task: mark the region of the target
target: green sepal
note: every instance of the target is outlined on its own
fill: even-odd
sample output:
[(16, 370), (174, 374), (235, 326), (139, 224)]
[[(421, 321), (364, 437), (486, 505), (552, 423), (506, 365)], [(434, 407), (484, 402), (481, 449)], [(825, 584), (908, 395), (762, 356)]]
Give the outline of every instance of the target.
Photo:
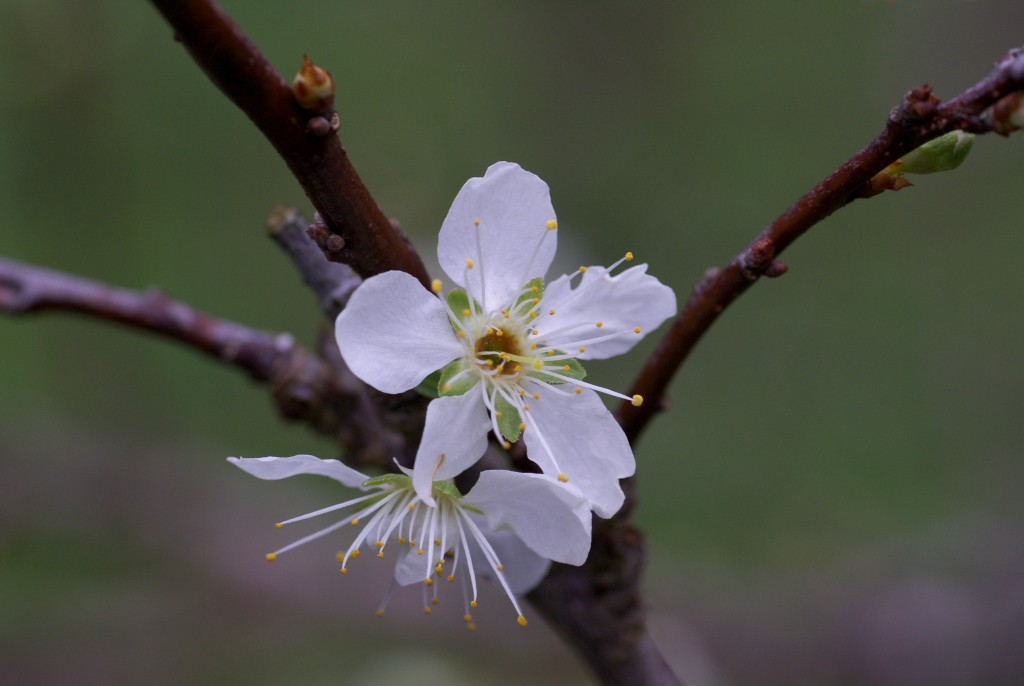
[(519, 410), (500, 395), (495, 398), (495, 411), (501, 415), (496, 416), (498, 427), (503, 437), (511, 443), (517, 442), (521, 434), (520, 424), (522, 423), (522, 419)]
[(424, 396), (432, 399), (437, 398), (439, 394), (438, 390), (442, 372), (443, 371), (439, 369), (427, 376), (415, 389), (416, 392)]
[(363, 487), (370, 487), (390, 485), (395, 485), (399, 488), (405, 488), (411, 486), (411, 478), (406, 475), (389, 473), (371, 477), (363, 483)]
[(974, 143), (975, 135), (957, 130), (935, 138), (902, 157), (895, 169), (898, 173), (919, 174), (925, 174), (952, 170), (958, 167), (967, 157)]
[(453, 499), (459, 499), (463, 496), (456, 487), (453, 481), (449, 480), (445, 480), (443, 481), (435, 481), (432, 485), (432, 490), (436, 495)]
[(528, 300), (531, 301), (535, 298), (540, 299), (543, 297), (544, 285), (542, 278), (538, 277), (525, 284), (523, 288), (520, 296), (513, 307), (513, 311), (518, 311), (520, 305)]
[[(580, 362), (573, 358), (568, 358), (552, 362), (552, 364), (559, 364), (558, 368), (551, 370), (562, 376), (575, 380), (582, 380), (586, 375), (586, 371)], [(531, 373), (532, 376), (546, 383), (555, 384), (562, 384), (567, 382), (562, 379), (545, 374), (543, 369)], [(560, 356), (566, 354), (565, 352), (556, 350), (555, 355)], [(539, 359), (544, 360), (543, 355)]]
[(478, 381), (477, 375), (471, 372), (463, 373), (466, 369), (466, 361), (460, 358), (453, 361), (447, 365), (441, 370), (436, 388), (439, 397), (463, 395), (474, 387)]
[[(471, 312), (469, 297), (465, 290), (456, 289), (449, 292), (446, 297), (447, 303), (452, 312), (457, 316), (461, 323), (466, 316), (464, 313), (467, 309)], [(457, 333), (463, 329), (458, 323), (452, 322), (453, 330)], [(476, 311), (480, 311), (479, 306)]]

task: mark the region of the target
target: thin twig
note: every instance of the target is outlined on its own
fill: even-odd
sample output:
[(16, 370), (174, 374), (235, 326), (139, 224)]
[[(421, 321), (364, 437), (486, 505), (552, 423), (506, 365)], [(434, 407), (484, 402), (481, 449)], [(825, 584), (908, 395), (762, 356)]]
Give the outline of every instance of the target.
[(305, 422), (339, 442), (353, 462), (389, 466), (397, 439), (391, 431), (384, 429), (374, 407), (366, 403), (361, 393), (362, 384), (352, 377), (339, 374), (333, 366), (299, 345), (291, 335), (257, 330), (201, 312), (154, 289), (143, 292), (119, 288), (91, 280), (6, 259), (0, 258), (0, 312), (19, 315), (50, 311), (75, 312), (145, 330), (177, 341), (247, 371), (255, 380), (268, 383), (280, 412), (286, 418)]
[(317, 127), (326, 114), (300, 108), (289, 84), (214, 0), (151, 0), (175, 30), (175, 36), (218, 88), (252, 120), (286, 163), (331, 232), (338, 236), (330, 257), (350, 265), (364, 278), (389, 270), (407, 271), (429, 288), (429, 277), (421, 260), (403, 235), (385, 216), (361, 180), (338, 139), (335, 126)]
[(328, 260), (321, 249), (308, 234), (310, 223), (293, 207), (277, 207), (267, 219), (267, 227), (270, 237), (288, 254), (307, 285), (317, 296), (321, 311), (329, 321), (333, 322), (344, 307), (352, 293), (362, 281), (349, 266)]
[(723, 311), (762, 276), (779, 276), (786, 267), (775, 259), (786, 248), (813, 226), (853, 200), (863, 196), (862, 189), (873, 177), (902, 156), (937, 136), (958, 129), (975, 133), (1006, 133), (1005, 123), (988, 108), (1024, 89), (1024, 50), (1017, 48), (1007, 52), (988, 76), (955, 98), (940, 104), (927, 85), (911, 90), (890, 114), (885, 129), (869, 144), (801, 198), (772, 223), (724, 268), (709, 270), (697, 284), (685, 306), (634, 382), (630, 394), (641, 394), (646, 400), (640, 408), (624, 402), (618, 409), (618, 418), (631, 442), (635, 440), (654, 415), (663, 407), (665, 392), (674, 375), (702, 337)]

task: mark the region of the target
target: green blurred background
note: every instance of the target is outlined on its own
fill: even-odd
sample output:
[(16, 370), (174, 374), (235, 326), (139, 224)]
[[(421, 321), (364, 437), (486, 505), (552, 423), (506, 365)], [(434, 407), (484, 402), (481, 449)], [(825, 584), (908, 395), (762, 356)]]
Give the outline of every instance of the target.
[[(915, 179), (916, 187), (854, 204), (815, 229), (784, 256), (791, 273), (753, 288), (711, 331), (672, 386), (672, 405), (638, 445), (640, 520), (650, 537), (648, 600), (654, 637), (689, 684), (1020, 684), (1024, 674), (1023, 365), (1020, 297), (1022, 138), (980, 137), (965, 165), (953, 173)], [(609, 263), (629, 248), (684, 299), (706, 267), (723, 264), (786, 206), (874, 136), (904, 91), (926, 81), (948, 98), (980, 78), (1006, 49), (1023, 42), (1024, 6), (1017, 0), (952, 0), (627, 3), (605, 2), (231, 2), (226, 6), (277, 66), (290, 76), (306, 51), (336, 77), (344, 143), (370, 189), (433, 264), (436, 232), (459, 186), (497, 160), (515, 160), (548, 181), (563, 230), (554, 273), (581, 263)], [(372, 617), (388, 574), (371, 560), (339, 579), (330, 542), (304, 548), (271, 566), (261, 556), (282, 541), (272, 522), (337, 501), (338, 492), (314, 479), (272, 484), (253, 480), (225, 464), (225, 455), (334, 454), (328, 441), (278, 420), (266, 391), (235, 371), (164, 340), (65, 314), (0, 320), (0, 678), (4, 684), (588, 683), (586, 670), (537, 617), (524, 632), (497, 592), (485, 595), (478, 633), (466, 634), (455, 607), (423, 617), (416, 589), (397, 595), (385, 620)], [(282, 164), (248, 121), (210, 85), (145, 1), (4, 0), (0, 13), (0, 254), (135, 288), (157, 287), (208, 312), (312, 341), (320, 322), (313, 298), (262, 228), (276, 203), (308, 204)], [(587, 370), (613, 387), (626, 388), (658, 334), (631, 355)]]

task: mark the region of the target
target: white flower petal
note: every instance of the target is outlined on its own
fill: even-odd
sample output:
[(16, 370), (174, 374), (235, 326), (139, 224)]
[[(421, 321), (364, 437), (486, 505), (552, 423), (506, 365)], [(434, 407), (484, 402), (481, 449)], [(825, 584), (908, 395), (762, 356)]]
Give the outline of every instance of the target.
[(232, 457), (226, 458), (230, 463), (259, 478), (267, 480), (277, 480), (301, 474), (312, 474), (326, 476), (352, 488), (360, 488), (369, 477), (360, 473), (337, 460), (329, 459), (321, 459), (311, 455), (302, 454), (289, 457), (280, 457), (244, 458)]
[[(570, 348), (569, 344), (615, 332), (627, 332), (625, 335), (586, 345), (586, 352), (582, 353), (566, 349), (580, 359), (606, 359), (626, 352), (647, 334), (676, 313), (676, 300), (674, 292), (654, 277), (646, 274), (647, 264), (632, 267), (612, 276), (602, 267), (587, 267), (575, 289), (571, 289), (568, 275), (560, 277), (547, 286), (539, 309), (542, 313), (534, 324), (540, 332), (538, 340), (547, 345)], [(545, 330), (555, 330), (578, 322), (588, 325), (549, 338), (544, 336)], [(637, 326), (641, 331), (640, 335), (632, 332)], [(596, 322), (602, 322), (602, 327), (597, 327)], [(547, 314), (554, 309), (555, 315)]]
[(389, 271), (367, 279), (356, 290), (336, 321), (336, 336), (343, 359), (356, 376), (382, 392), (399, 393), (415, 387), (428, 375), (454, 359), (464, 351), (450, 325), (445, 306), (413, 277), (403, 272)]
[(413, 472), (413, 484), (419, 497), (431, 506), (436, 505), (431, 493), (433, 482), (451, 478), (465, 470), (482, 456), (487, 446), (487, 433), (491, 424), (476, 387), (463, 395), (442, 397), (432, 400), (428, 406), (424, 431), (416, 457)]
[[(505, 470), (490, 470), (482, 473), (473, 489), (463, 499), (463, 503), (480, 509), (484, 514), (491, 530), (510, 529), (531, 549), (542, 557), (569, 564), (580, 565), (587, 559), (591, 540), (591, 518), (589, 504), (574, 487), (560, 483), (543, 475), (519, 473)], [(515, 560), (502, 558), (506, 568), (511, 568)]]
[[(512, 163), (500, 162), (489, 167), (484, 177), (470, 179), (458, 193), (441, 228), (438, 241), (439, 264), (453, 281), (466, 289), (490, 312), (508, 306), (527, 282), (546, 273), (556, 250), (556, 231), (548, 229), (548, 222), (556, 220), (547, 184), (535, 175)], [(473, 260), (474, 267), (467, 270), (467, 260)]]
[[(550, 560), (531, 550), (517, 535), (510, 531), (490, 531), (482, 517), (471, 515), (480, 527), (503, 566), (503, 575), (513, 593), (521, 595), (533, 589), (544, 577), (550, 567)], [(494, 580), (496, 573), (486, 562), (486, 558), (475, 539), (469, 539), (469, 546), (479, 575)]]
[[(423, 584), (426, 578), (424, 556), (418, 555), (415, 548), (393, 543), (398, 549), (399, 560), (395, 568), (395, 580), (402, 586), (407, 586), (418, 583)], [(393, 550), (389, 547), (385, 547), (386, 553)]]
[[(618, 480), (632, 475), (635, 470), (635, 460), (627, 439), (616, 421), (595, 392), (581, 388), (581, 393), (565, 397), (546, 390), (538, 384), (539, 399), (531, 399), (528, 426), (531, 420), (536, 426), (529, 426), (524, 433), (529, 458), (540, 466), (544, 473), (553, 477), (558, 475), (559, 469), (569, 477), (571, 483), (589, 500), (594, 511), (601, 517), (608, 518), (618, 511), (625, 499)], [(552, 451), (554, 460), (548, 453), (548, 448)]]

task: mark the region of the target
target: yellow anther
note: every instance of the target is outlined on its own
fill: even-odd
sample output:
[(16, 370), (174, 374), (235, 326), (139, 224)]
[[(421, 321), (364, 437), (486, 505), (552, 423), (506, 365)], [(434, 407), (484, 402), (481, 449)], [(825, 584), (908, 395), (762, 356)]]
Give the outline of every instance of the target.
[(504, 565), (499, 563), (496, 567), (496, 570), (499, 571), (503, 571), (504, 567), (502, 566)]
[(496, 335), (499, 336), (499, 337), (504, 335), (504, 331), (500, 328), (496, 330)]
[(336, 559), (338, 562), (343, 564), (345, 560), (345, 556), (344, 553), (340, 552), (336, 554)]
[(540, 399), (540, 395), (539, 392), (536, 392), (532, 394), (532, 396), (535, 400), (539, 400)]
[(549, 219), (551, 220), (547, 220), (546, 225), (548, 230), (556, 230), (558, 225), (556, 220), (554, 219)]
[(451, 385), (449, 384), (444, 384), (442, 388), (443, 392), (449, 392), (451, 389)]
[(523, 410), (527, 412), (531, 411), (530, 410), (530, 405), (528, 404), (524, 404), (523, 406)]
[(571, 366), (567, 364), (563, 366), (563, 371), (571, 371)]
[(635, 334), (640, 334), (642, 330), (640, 327), (635, 327), (633, 330)]
[(470, 316), (471, 312), (471, 310), (467, 308), (463, 308), (462, 313), (463, 317)]
[(440, 546), (441, 544), (441, 543), (440, 539), (436, 539), (435, 538), (434, 543), (436, 546)]
[(519, 391), (520, 396), (524, 396), (526, 395), (526, 391), (524, 389), (520, 388)]
[(494, 329), (490, 327), (486, 327), (485, 331), (487, 335), (491, 335), (494, 334)]
[(385, 555), (383, 550), (380, 550), (377, 554), (376, 556), (381, 559), (382, 559), (386, 556)]
[(442, 573), (443, 569), (442, 565), (440, 563), (434, 567), (435, 571), (439, 576)]
[(550, 310), (549, 311), (549, 315), (554, 315), (556, 314), (556, 310), (552, 309)]
[(631, 251), (627, 251), (624, 257), (626, 261), (631, 261), (634, 259), (634, 255)]
[(404, 537), (399, 537), (398, 542), (400, 543), (399, 544), (403, 545), (407, 543), (407, 539)]
[(429, 577), (426, 577), (424, 584), (428, 586), (432, 586), (434, 583), (433, 579)]
[(272, 562), (276, 560), (277, 558), (277, 554), (275, 553), (267, 553), (265, 557), (268, 562)]
[(384, 617), (385, 613), (386, 612), (382, 609), (378, 609), (375, 613), (377, 617)]
[(563, 473), (559, 473), (561, 474), (558, 474), (557, 478), (560, 482), (565, 483), (569, 481), (569, 477), (565, 474)]
[(425, 607), (424, 610), (424, 614), (429, 615), (431, 614), (432, 610), (430, 607)]
[(467, 613), (466, 613), (463, 618), (465, 622), (471, 622), (473, 618), (471, 614)]
[(531, 349), (532, 350), (536, 350), (538, 347), (539, 346), (535, 343), (530, 345)]
[(422, 555), (424, 554), (424, 550), (422, 548), (418, 548), (420, 549), (417, 549), (417, 555)]
[(471, 258), (467, 258), (466, 262), (467, 266), (469, 269), (473, 269), (475, 266), (475, 261)]
[(585, 266), (580, 266), (579, 268), (579, 272), (582, 273), (586, 273), (587, 269), (587, 267)]
[(357, 549), (353, 550), (353, 551), (350, 556), (353, 560), (354, 559), (360, 556), (361, 552), (361, 550), (357, 548)]
[(348, 569), (343, 567), (338, 571), (342, 574), (345, 575), (347, 575), (348, 571)]
[(539, 335), (539, 330), (534, 329), (534, 330), (531, 331), (531, 335), (535, 335), (533, 336)]
[(350, 520), (350, 524), (353, 526), (357, 526), (359, 523), (359, 519), (357, 518), (352, 518), (354, 519)]
[(535, 370), (539, 370), (543, 369), (543, 362), (540, 358), (536, 358), (532, 361), (531, 365)]
[(581, 353), (586, 352), (586, 347), (584, 346), (580, 346), (579, 351)]
[(467, 629), (470, 631), (474, 632), (478, 629), (476, 624), (471, 622), (467, 624)]
[(431, 604), (436, 606), (439, 602), (439, 598), (435, 598), (437, 597), (431, 599)]
[(575, 394), (579, 395), (582, 394), (582, 388), (578, 387), (575, 390)]
[(504, 449), (509, 450), (512, 446), (512, 445), (509, 441), (504, 441), (502, 445)]
[(443, 288), (443, 282), (439, 279), (434, 279), (431, 283), (431, 289), (435, 294), (441, 292)]
[(383, 541), (381, 541), (377, 540), (375, 546), (379, 549), (383, 548), (385, 546), (385, 542)]
[(472, 600), (470, 603), (470, 607), (475, 608), (478, 606), (478, 602), (476, 600)]
[(538, 311), (535, 310), (529, 313), (529, 317), (534, 318), (538, 316)]
[(526, 429), (526, 425), (524, 422), (520, 422), (518, 426), (519, 430), (522, 431)]
[(501, 411), (496, 411), (495, 414), (495, 416), (500, 418), (501, 416), (502, 418), (503, 414)]
[(447, 577), (446, 578), (448, 582), (453, 582), (455, 578), (455, 576), (453, 575), (450, 575)]
[(485, 362), (486, 365), (491, 367), (495, 366), (493, 365), (495, 364), (493, 359), (487, 359)]
[(518, 624), (523, 627), (527, 627), (528, 623), (525, 617), (521, 615), (517, 618), (517, 620)]
[(466, 332), (460, 329), (457, 333), (457, 336), (461, 338), (465, 338), (466, 336)]
[(637, 407), (641, 406), (643, 402), (643, 397), (640, 394), (634, 395), (631, 402), (633, 406), (637, 406)]
[(547, 352), (548, 356), (553, 356), (555, 355), (555, 351), (553, 350), (551, 350)]
[(278, 522), (274, 524), (276, 528), (281, 528), (285, 525), (281, 522)]
[(481, 223), (479, 219), (474, 219), (474, 226), (479, 227)]
[(539, 293), (539, 288), (535, 286), (530, 288), (531, 292), (535, 293)]
[(531, 300), (536, 304), (540, 302), (540, 299), (535, 297)]
[(517, 364), (514, 369), (514, 373), (518, 373), (522, 371), (522, 366)]
[(603, 321), (598, 321), (597, 323), (596, 321), (596, 326), (599, 328), (603, 327)]

